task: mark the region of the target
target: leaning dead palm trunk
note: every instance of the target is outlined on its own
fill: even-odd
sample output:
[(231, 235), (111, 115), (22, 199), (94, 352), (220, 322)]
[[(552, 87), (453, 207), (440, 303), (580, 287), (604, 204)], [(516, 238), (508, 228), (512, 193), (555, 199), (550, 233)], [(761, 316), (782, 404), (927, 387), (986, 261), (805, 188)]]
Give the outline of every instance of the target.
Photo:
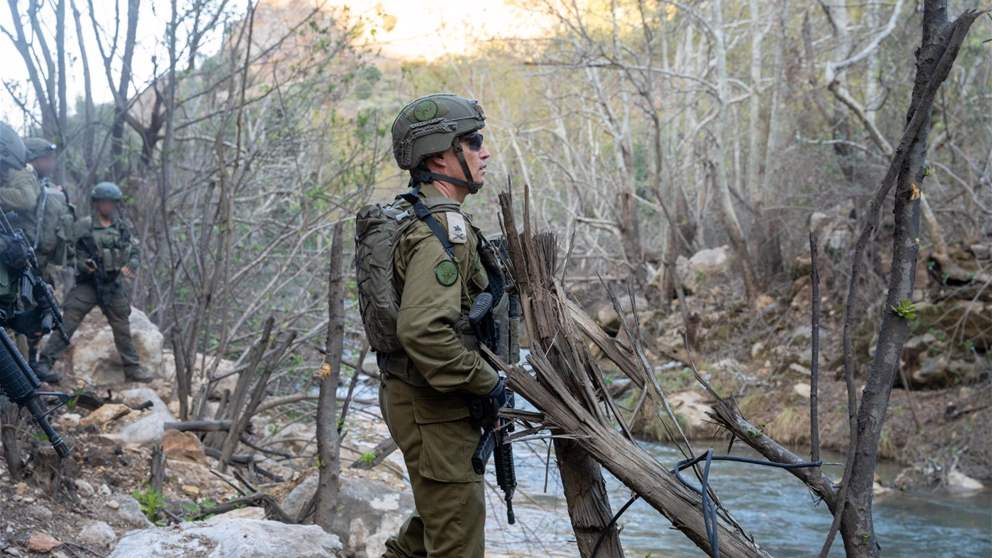
[[(545, 423), (557, 435), (568, 435), (568, 440), (556, 439), (555, 447), (580, 556), (595, 556), (623, 556), (600, 470), (601, 464), (637, 493), (701, 548), (712, 555), (701, 509), (701, 497), (679, 481), (649, 454), (638, 447), (626, 434), (620, 414), (607, 395), (601, 372), (584, 343), (581, 326), (572, 319), (573, 311), (554, 279), (556, 245), (551, 235), (531, 235), (526, 203), (524, 233), (517, 235), (509, 193), (500, 196), (512, 265), (512, 274), (519, 288), (532, 349), (529, 359), (537, 375), (532, 376), (518, 367), (502, 366), (508, 375), (511, 387), (542, 411)], [(721, 519), (716, 526), (719, 536), (720, 555), (726, 558), (767, 556), (741, 529)], [(621, 422), (621, 431), (613, 427), (613, 420)]]

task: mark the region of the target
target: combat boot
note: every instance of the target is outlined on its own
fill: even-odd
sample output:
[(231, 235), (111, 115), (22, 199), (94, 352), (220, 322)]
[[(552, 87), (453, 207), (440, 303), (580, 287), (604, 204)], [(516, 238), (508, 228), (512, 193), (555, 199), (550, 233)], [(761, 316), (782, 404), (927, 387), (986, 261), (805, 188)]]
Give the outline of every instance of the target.
[(126, 380), (131, 382), (146, 383), (150, 382), (154, 379), (154, 375), (141, 365), (125, 369), (125, 374)]
[(40, 360), (33, 363), (31, 366), (35, 374), (41, 382), (52, 384), (59, 384), (62, 378), (61, 375), (51, 370), (50, 366), (45, 360)]

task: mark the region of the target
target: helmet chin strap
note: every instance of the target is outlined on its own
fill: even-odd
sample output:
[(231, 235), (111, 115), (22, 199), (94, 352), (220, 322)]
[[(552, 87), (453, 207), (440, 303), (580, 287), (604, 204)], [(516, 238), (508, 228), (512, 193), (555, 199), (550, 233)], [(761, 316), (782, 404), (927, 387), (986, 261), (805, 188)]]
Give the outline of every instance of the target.
[(452, 140), (452, 148), (459, 163), (466, 179), (462, 179), (443, 174), (435, 173), (428, 171), (414, 171), (411, 178), (411, 183), (417, 185), (424, 183), (429, 183), (435, 180), (440, 180), (455, 185), (464, 187), (468, 189), (469, 193), (474, 194), (478, 193), (483, 186), (483, 183), (475, 182), (470, 169), (465, 159), (460, 139), (457, 137)]

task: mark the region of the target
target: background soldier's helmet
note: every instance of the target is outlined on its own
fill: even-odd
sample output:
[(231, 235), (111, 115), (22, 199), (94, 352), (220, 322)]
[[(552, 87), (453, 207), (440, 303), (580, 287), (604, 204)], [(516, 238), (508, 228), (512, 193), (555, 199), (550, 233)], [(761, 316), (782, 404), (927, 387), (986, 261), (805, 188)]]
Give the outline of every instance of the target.
[(399, 167), (406, 170), (414, 169), (429, 156), (442, 152), (451, 147), (455, 138), (483, 128), (485, 124), (485, 116), (478, 102), (451, 94), (432, 94), (415, 100), (403, 108), (396, 118), (392, 126), (393, 153)]
[(26, 161), (26, 152), (24, 144), (18, 134), (6, 123), (0, 122), (0, 163), (8, 167), (18, 170), (24, 168)]
[(30, 162), (48, 155), (53, 154), (57, 151), (57, 146), (46, 139), (38, 137), (29, 137), (24, 139), (24, 143), (26, 150), (26, 161)]
[(99, 182), (93, 189), (91, 193), (91, 200), (94, 201), (108, 200), (115, 201), (121, 201), (123, 197), (121, 190), (116, 184), (109, 182)]

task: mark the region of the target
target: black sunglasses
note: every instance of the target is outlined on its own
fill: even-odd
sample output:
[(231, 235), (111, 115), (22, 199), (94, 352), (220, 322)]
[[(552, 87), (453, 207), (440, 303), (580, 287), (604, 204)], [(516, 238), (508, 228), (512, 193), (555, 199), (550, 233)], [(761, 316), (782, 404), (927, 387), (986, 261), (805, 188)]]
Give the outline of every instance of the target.
[(466, 143), (467, 147), (473, 152), (477, 152), (481, 150), (483, 142), (483, 135), (478, 132), (474, 132), (460, 137), (460, 140)]

